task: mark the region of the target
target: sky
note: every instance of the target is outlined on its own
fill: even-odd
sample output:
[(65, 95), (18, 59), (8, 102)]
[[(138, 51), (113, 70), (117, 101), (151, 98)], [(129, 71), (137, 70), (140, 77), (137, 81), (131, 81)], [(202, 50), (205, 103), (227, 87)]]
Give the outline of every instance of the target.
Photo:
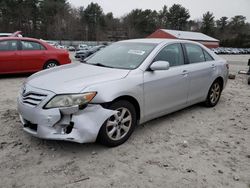
[(230, 18), (236, 15), (244, 15), (247, 19), (248, 22), (250, 22), (250, 0), (69, 0), (67, 1), (76, 7), (83, 6), (86, 8), (89, 3), (93, 2), (98, 3), (103, 9), (104, 13), (113, 12), (115, 17), (120, 17), (128, 13), (133, 9), (139, 8), (140, 9), (145, 9), (160, 10), (165, 4), (169, 7), (174, 4), (180, 4), (189, 10), (192, 19), (201, 19), (203, 14), (208, 11), (213, 12), (216, 19), (218, 19), (223, 16), (226, 16)]

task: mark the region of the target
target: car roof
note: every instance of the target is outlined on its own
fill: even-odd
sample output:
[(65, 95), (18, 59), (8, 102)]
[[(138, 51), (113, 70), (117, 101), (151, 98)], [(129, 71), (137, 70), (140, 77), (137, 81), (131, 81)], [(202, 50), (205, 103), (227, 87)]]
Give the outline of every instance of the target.
[(42, 40), (33, 38), (23, 37), (0, 37), (0, 41), (9, 40), (25, 40), (30, 41), (37, 42), (41, 44), (47, 48), (48, 49), (55, 49), (53, 46)]
[(145, 38), (143, 39), (133, 39), (121, 41), (119, 42), (127, 42), (142, 43), (147, 43), (158, 44), (165, 43), (180, 42), (188, 42), (198, 44), (197, 42), (187, 40), (173, 39), (169, 39), (153, 38)]
[(39, 39), (24, 37), (1, 37), (0, 40), (27, 40), (40, 41)]

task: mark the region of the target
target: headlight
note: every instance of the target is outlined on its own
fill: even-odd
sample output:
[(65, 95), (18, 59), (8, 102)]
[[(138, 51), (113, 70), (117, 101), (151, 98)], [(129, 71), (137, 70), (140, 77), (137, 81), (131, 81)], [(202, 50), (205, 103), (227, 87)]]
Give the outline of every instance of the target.
[(89, 93), (77, 94), (73, 94), (61, 95), (57, 95), (48, 102), (45, 106), (46, 109), (52, 108), (65, 107), (77, 106), (76, 105), (82, 106), (88, 103), (95, 97), (97, 93), (95, 92), (87, 92)]

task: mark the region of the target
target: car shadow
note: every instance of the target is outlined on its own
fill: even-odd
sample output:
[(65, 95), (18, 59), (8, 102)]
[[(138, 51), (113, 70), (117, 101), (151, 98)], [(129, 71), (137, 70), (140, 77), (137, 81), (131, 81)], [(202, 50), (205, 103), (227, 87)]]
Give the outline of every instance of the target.
[(22, 78), (26, 78), (32, 75), (34, 73), (20, 73), (18, 74), (6, 74), (0, 75), (0, 79), (8, 79), (6, 78), (11, 79)]
[(73, 142), (68, 141), (52, 140), (46, 140), (34, 137), (32, 137), (29, 135), (27, 135), (32, 143), (33, 147), (35, 145), (39, 146), (40, 150), (48, 154), (63, 155), (69, 154), (78, 155), (91, 155), (94, 153), (98, 153), (100, 154), (108, 150), (109, 149), (113, 149), (100, 144), (96, 142), (97, 143), (84, 143), (84, 144)]
[(189, 113), (191, 112), (189, 111), (196, 111), (198, 109), (209, 109), (202, 104), (203, 103), (197, 103), (199, 104), (195, 104), (191, 106), (185, 107), (187, 108), (181, 109), (179, 110), (168, 114), (151, 120), (138, 126), (139, 127), (147, 127), (150, 123), (150, 126), (154, 125), (152, 126), (159, 124), (157, 123), (161, 123), (171, 118), (172, 119), (177, 118), (184, 114)]
[[(65, 141), (44, 140), (42, 140), (42, 141), (47, 148), (48, 149), (54, 148), (54, 150), (60, 153), (63, 152), (69, 153), (86, 154), (90, 154), (94, 152), (98, 152), (99, 154), (103, 152), (107, 152), (107, 150), (111, 150), (113, 149), (103, 145), (102, 145), (97, 142), (93, 143), (88, 143), (82, 144), (73, 142)], [(149, 121), (136, 127), (134, 134), (132, 134), (132, 138), (128, 140), (132, 139), (132, 143), (133, 141), (133, 136), (139, 135), (142, 128), (143, 129), (155, 129), (158, 125), (171, 119), (179, 118), (181, 116), (187, 114), (185, 113), (190, 113), (190, 111), (196, 111), (199, 109), (208, 109), (201, 104), (196, 104), (194, 105), (186, 108), (158, 118)], [(131, 144), (130, 142), (126, 142), (122, 145), (117, 147), (125, 147), (129, 146), (126, 144)], [(39, 142), (40, 139), (36, 138), (32, 138), (35, 139)]]

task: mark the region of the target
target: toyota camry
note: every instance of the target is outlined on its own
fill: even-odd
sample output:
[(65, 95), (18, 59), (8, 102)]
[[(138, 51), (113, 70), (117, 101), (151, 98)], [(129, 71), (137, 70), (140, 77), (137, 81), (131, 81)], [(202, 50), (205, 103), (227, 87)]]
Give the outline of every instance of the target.
[(109, 46), (86, 59), (81, 63), (75, 63), (38, 72), (27, 79), (23, 85), (18, 98), (18, 109), (24, 131), (32, 135), (43, 139), (64, 140), (82, 143), (98, 141), (107, 146), (117, 146), (125, 142), (131, 135), (137, 125), (197, 103), (203, 102), (207, 107), (213, 107), (218, 103), (222, 90), (226, 87), (228, 72), (228, 66), (227, 62), (199, 43), (184, 40), (164, 39), (138, 39), (118, 42)]

